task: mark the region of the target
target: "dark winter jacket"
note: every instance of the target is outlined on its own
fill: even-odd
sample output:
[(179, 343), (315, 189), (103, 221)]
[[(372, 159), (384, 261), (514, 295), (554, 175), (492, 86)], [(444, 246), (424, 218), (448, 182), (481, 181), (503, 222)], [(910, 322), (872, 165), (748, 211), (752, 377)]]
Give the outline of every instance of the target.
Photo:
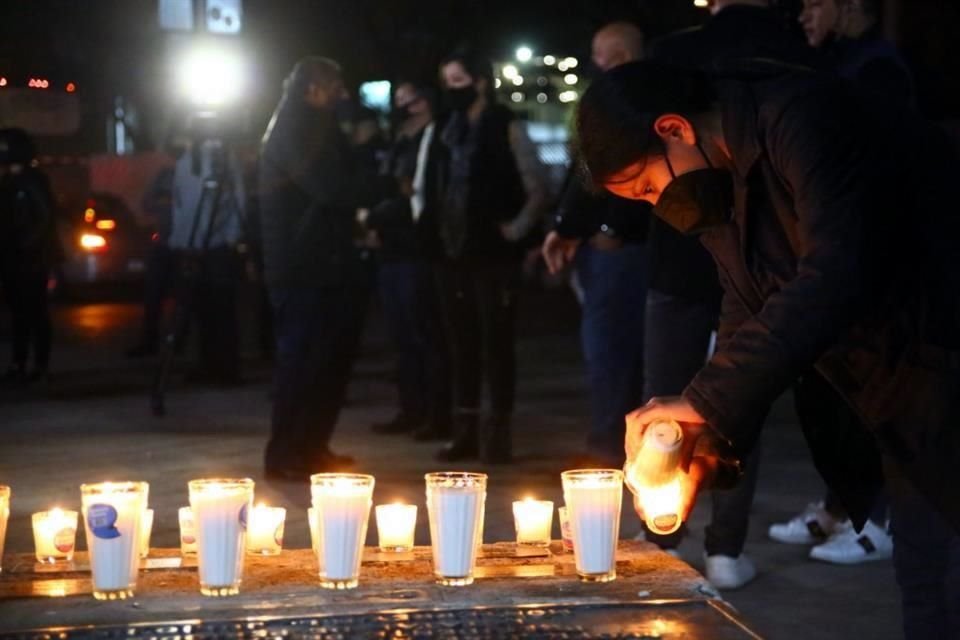
[(56, 212), (48, 178), (40, 171), (30, 166), (23, 166), (19, 173), (9, 172), (0, 177), (0, 235), (3, 239), (4, 248), (0, 252), (0, 260), (4, 269), (13, 273), (32, 274), (48, 270), (61, 257), (56, 225)]
[[(684, 392), (684, 396), (743, 457), (754, 444), (768, 405), (812, 365), (849, 403), (877, 439), (881, 451), (960, 529), (960, 485), (955, 474), (960, 462), (960, 314), (957, 294), (960, 290), (960, 222), (955, 201), (944, 192), (955, 180), (957, 160), (944, 135), (917, 120), (896, 125), (860, 105), (849, 86), (813, 73), (791, 73), (761, 80), (723, 82), (721, 90), (722, 132), (735, 166), (736, 202), (734, 220), (700, 236), (716, 261), (724, 292), (718, 350)], [(814, 440), (813, 457), (842, 492), (845, 474), (854, 473), (855, 461), (846, 467), (835, 451), (842, 439), (827, 431)], [(855, 523), (864, 520), (868, 504), (850, 509)]]
[(332, 110), (313, 108), (296, 99), (286, 99), (278, 109), (265, 134), (260, 158), (259, 175), (259, 204), (265, 281), (269, 287), (340, 286), (348, 281), (356, 264), (357, 253), (353, 241), (357, 189), (360, 179), (353, 170), (351, 152), (348, 141), (338, 126)]

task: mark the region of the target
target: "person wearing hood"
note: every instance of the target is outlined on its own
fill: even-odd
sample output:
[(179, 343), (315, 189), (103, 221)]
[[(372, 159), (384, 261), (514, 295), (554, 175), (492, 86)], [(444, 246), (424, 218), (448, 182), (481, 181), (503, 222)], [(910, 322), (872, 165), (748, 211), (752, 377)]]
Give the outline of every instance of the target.
[(960, 260), (957, 244), (960, 222), (951, 205), (956, 151), (945, 133), (902, 111), (898, 122), (878, 104), (869, 107), (854, 88), (831, 77), (755, 60), (710, 76), (653, 63), (626, 64), (596, 80), (581, 100), (577, 128), (585, 164), (594, 185), (619, 195), (652, 203), (655, 214), (680, 232), (697, 236), (714, 257), (723, 291), (717, 350), (677, 397), (657, 397), (628, 415), (626, 446), (629, 456), (638, 449), (645, 427), (658, 418), (678, 420), (692, 445), (683, 466), (680, 516), (687, 517), (700, 489), (735, 484), (741, 462), (756, 444), (768, 406), (798, 379), (818, 375), (856, 411), (860, 429), (872, 435), (883, 457), (883, 479), (872, 471), (873, 460), (848, 438), (854, 427), (834, 424), (805, 427), (815, 466), (849, 511), (854, 528), (862, 528), (884, 479), (890, 495), (895, 568), (902, 595), (904, 631), (908, 638), (960, 637), (957, 586), (960, 582), (960, 489), (954, 474), (960, 462), (960, 429), (954, 419), (960, 406)]

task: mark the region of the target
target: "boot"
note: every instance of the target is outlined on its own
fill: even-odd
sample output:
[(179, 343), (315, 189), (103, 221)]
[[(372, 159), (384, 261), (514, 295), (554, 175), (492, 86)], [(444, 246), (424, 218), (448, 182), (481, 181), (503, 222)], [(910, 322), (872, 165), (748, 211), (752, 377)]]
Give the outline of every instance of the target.
[(456, 435), (454, 439), (438, 451), (435, 455), (435, 459), (442, 462), (453, 462), (477, 458), (478, 454), (478, 426), (479, 422), (477, 413), (470, 412), (462, 414), (457, 418)]
[(512, 460), (512, 441), (510, 423), (510, 418), (505, 416), (494, 416), (484, 422), (479, 439), (481, 461), (487, 464), (509, 464)]

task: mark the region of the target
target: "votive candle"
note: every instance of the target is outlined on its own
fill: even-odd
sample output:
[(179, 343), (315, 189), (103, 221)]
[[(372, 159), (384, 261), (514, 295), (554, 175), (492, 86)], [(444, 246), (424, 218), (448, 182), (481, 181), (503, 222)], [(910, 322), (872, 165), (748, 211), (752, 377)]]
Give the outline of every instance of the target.
[(251, 512), (247, 537), (247, 552), (257, 555), (279, 555), (282, 549), (284, 534), (286, 509), (279, 507), (270, 507), (264, 504), (259, 504)]
[(74, 556), (76, 532), (78, 521), (78, 512), (54, 508), (48, 511), (43, 511), (32, 514), (32, 522), (36, 557), (39, 562), (50, 563), (61, 561), (71, 561)]
[(525, 545), (546, 547), (550, 544), (554, 509), (552, 501), (536, 500), (532, 498), (512, 502), (516, 534), (516, 541), (518, 545)]
[(375, 510), (379, 540), (379, 547), (382, 551), (393, 552), (402, 552), (411, 550), (414, 545), (414, 539), (417, 511), (417, 506), (397, 503), (377, 505)]

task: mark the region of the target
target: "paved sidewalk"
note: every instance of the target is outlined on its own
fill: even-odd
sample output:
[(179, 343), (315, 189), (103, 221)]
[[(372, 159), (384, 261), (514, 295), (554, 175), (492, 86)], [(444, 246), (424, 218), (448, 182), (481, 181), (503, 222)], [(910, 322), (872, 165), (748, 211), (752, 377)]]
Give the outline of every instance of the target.
[[(113, 304), (61, 308), (56, 312), (60, 342), (55, 360), (59, 373), (45, 390), (0, 394), (0, 482), (13, 486), (12, 515), (7, 538), (7, 552), (31, 552), (30, 513), (54, 505), (79, 507), (79, 483), (108, 479), (144, 479), (151, 483), (150, 503), (155, 510), (154, 545), (168, 547), (177, 545), (176, 509), (187, 502), (186, 481), (204, 475), (247, 475), (257, 480), (257, 499), (288, 508), (286, 544), (292, 548), (309, 546), (306, 516), (310, 489), (295, 483), (264, 482), (260, 460), (269, 424), (269, 367), (247, 360), (245, 374), (249, 383), (234, 389), (172, 388), (168, 401), (169, 416), (158, 420), (149, 414), (145, 389), (153, 369), (148, 364), (126, 361), (119, 355), (135, 333), (137, 314), (135, 305)], [(805, 548), (775, 544), (765, 538), (768, 524), (788, 518), (823, 491), (810, 462), (788, 397), (773, 409), (764, 437), (764, 458), (747, 551), (759, 567), (758, 579), (742, 590), (724, 594), (754, 627), (771, 638), (848, 638), (854, 635), (875, 640), (900, 637), (898, 597), (889, 561), (846, 568), (807, 561)], [(578, 344), (575, 307), (565, 292), (537, 293), (525, 303), (521, 324), (519, 406), (515, 421), (517, 462), (511, 466), (485, 468), (490, 475), (485, 541), (509, 540), (514, 536), (510, 501), (528, 495), (561, 502), (559, 474), (581, 450), (588, 413)], [(392, 360), (375, 313), (332, 447), (359, 459), (359, 470), (376, 475), (375, 503), (404, 499), (421, 505), (416, 543), (429, 543), (423, 499), (423, 473), (442, 468), (431, 460), (436, 443), (415, 443), (406, 437), (370, 435), (369, 423), (390, 417), (393, 411)], [(681, 547), (683, 559), (702, 570), (702, 531), (708, 509), (700, 505), (690, 521), (691, 534)], [(626, 504), (621, 535), (628, 538), (638, 531), (638, 520)], [(6, 348), (5, 318), (0, 321), (0, 352)], [(368, 543), (375, 543), (375, 526), (371, 523)]]

